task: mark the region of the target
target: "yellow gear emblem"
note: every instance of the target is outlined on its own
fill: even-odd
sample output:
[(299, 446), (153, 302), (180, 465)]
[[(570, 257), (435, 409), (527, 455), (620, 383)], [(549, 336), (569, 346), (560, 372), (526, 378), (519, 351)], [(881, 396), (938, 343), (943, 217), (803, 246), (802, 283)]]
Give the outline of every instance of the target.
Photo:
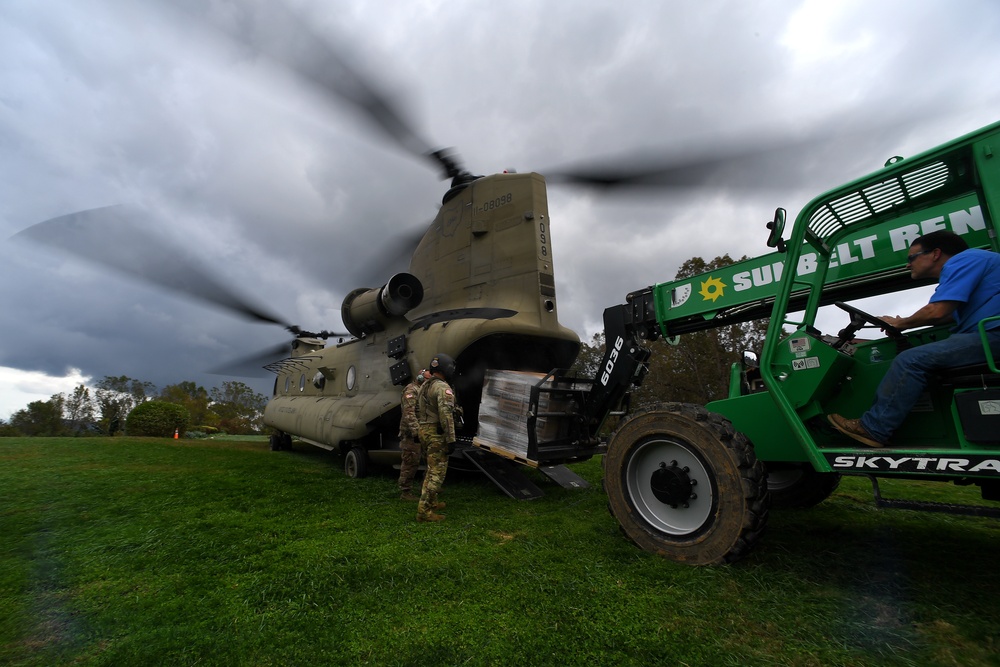
[(724, 295), (724, 288), (727, 286), (721, 280), (710, 276), (707, 280), (701, 282), (701, 287), (698, 293), (706, 300), (714, 301)]

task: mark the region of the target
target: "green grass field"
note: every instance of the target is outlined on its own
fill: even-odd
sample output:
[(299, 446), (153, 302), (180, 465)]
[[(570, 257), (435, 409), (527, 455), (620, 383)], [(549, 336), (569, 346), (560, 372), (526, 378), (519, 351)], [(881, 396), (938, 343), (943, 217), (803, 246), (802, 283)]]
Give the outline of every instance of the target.
[[(598, 459), (574, 467), (595, 487), (571, 492), (541, 481), (548, 495), (530, 503), (510, 500), (480, 477), (451, 473), (445, 488), (447, 522), (417, 525), (414, 505), (398, 500), (392, 470), (358, 481), (344, 477), (339, 457), (297, 444), (295, 452), (272, 453), (264, 442), (116, 439), (0, 439), (0, 665), (24, 665), (976, 665), (1000, 665), (1000, 521), (875, 509), (867, 482), (847, 478), (833, 497), (813, 510), (772, 512), (769, 533), (749, 558), (731, 567), (695, 568), (675, 564), (636, 549), (622, 537), (606, 508)], [(976, 497), (975, 490), (935, 485), (936, 499), (959, 503)], [(883, 490), (887, 496), (904, 496), (914, 483), (898, 483)]]

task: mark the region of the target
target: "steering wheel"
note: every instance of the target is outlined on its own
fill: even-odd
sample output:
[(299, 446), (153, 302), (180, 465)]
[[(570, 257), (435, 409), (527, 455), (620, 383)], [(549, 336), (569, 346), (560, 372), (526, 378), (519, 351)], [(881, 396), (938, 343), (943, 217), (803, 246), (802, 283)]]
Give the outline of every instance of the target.
[(850, 324), (838, 333), (838, 339), (832, 346), (836, 349), (840, 349), (848, 342), (853, 339), (856, 333), (867, 324), (883, 330), (890, 339), (897, 340), (904, 340), (902, 330), (890, 325), (882, 319), (863, 311), (843, 302), (835, 302), (835, 305), (851, 315)]

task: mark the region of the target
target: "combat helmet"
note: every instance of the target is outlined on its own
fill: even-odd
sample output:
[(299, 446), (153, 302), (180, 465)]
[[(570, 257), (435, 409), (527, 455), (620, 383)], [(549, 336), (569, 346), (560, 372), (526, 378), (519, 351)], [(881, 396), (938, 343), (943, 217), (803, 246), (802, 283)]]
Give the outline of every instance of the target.
[(450, 381), (454, 375), (456, 368), (456, 362), (449, 356), (442, 353), (437, 353), (431, 360), (427, 368), (431, 373), (438, 372), (442, 373), (446, 380)]

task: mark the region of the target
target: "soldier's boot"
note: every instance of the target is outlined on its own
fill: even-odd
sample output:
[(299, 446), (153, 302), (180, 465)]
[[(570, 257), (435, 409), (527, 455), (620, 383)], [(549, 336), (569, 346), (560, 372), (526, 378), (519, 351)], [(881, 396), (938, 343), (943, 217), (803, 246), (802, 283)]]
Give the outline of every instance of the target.
[(445, 520), (446, 516), (431, 512), (425, 515), (423, 514), (418, 514), (416, 518), (417, 522), (439, 522)]
[(446, 503), (442, 501), (440, 501), (432, 504), (432, 509), (435, 510), (442, 510), (446, 508)]
[(404, 501), (416, 502), (420, 500), (419, 496), (414, 495), (411, 491), (407, 490), (401, 492), (400, 499)]

